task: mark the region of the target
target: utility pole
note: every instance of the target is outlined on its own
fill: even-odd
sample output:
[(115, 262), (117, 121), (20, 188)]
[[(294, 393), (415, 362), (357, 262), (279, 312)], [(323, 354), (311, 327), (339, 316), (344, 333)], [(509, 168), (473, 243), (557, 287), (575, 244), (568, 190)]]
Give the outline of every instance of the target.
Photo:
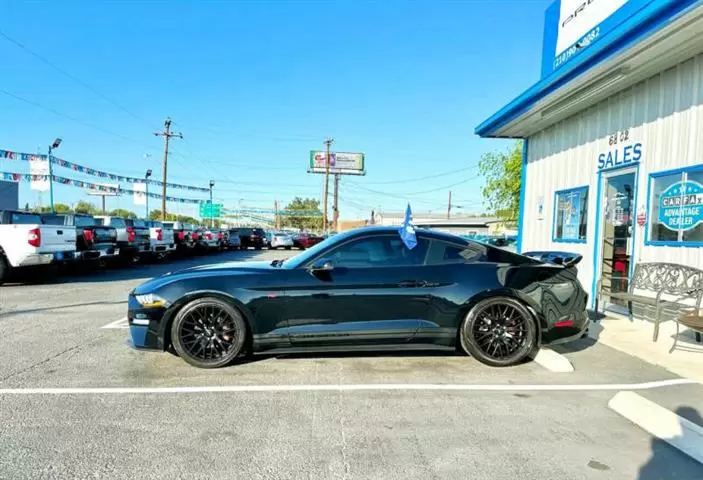
[(326, 146), (325, 169), (324, 194), (323, 192), (323, 232), (326, 233), (328, 225), (328, 204), (329, 184), (330, 162), (330, 147), (334, 140), (329, 137), (325, 139), (324, 143)]
[(338, 232), (338, 221), (339, 217), (338, 204), (338, 194), (339, 186), (340, 174), (336, 173), (334, 175), (334, 181), (333, 204), (333, 228), (335, 232)]
[(169, 142), (171, 137), (176, 137), (182, 139), (183, 137), (182, 133), (173, 133), (170, 129), (172, 122), (170, 118), (166, 118), (163, 131), (154, 133), (155, 136), (163, 136), (165, 144), (164, 148), (163, 171), (162, 200), (162, 221), (166, 221), (167, 217), (166, 207), (167, 185), (167, 167), (169, 148)]
[(453, 192), (449, 191), (448, 205), (447, 214), (447, 219), (450, 219), (451, 210), (452, 206), (452, 193)]
[(278, 231), (281, 227), (280, 222), (280, 218), (278, 212), (278, 202), (276, 199), (274, 202), (274, 221), (275, 229)]

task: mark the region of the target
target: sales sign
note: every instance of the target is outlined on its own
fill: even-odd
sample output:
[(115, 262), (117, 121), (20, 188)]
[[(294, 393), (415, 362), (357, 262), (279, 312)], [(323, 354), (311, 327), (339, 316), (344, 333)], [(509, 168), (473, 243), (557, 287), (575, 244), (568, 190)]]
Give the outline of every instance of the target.
[(673, 184), (663, 191), (659, 199), (659, 210), (658, 217), (661, 224), (666, 228), (673, 231), (686, 231), (695, 228), (698, 224), (703, 223), (703, 185), (694, 181), (682, 181)]

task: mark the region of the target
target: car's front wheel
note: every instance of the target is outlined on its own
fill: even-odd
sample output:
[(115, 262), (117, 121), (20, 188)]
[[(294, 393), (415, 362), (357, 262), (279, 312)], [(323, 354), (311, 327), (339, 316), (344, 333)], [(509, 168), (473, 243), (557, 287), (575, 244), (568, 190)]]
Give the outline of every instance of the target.
[(218, 368), (230, 364), (241, 352), (244, 345), (247, 333), (245, 321), (239, 311), (228, 303), (217, 298), (208, 297), (195, 300), (185, 305), (177, 314), (171, 327), (171, 337), (174, 348), (180, 357), (190, 364), (200, 368)]
[(537, 328), (531, 312), (520, 302), (510, 297), (493, 297), (478, 302), (469, 312), (462, 323), (459, 333), (460, 345), (464, 351), (482, 363), (491, 366), (502, 367), (515, 365), (525, 360), (537, 346)]

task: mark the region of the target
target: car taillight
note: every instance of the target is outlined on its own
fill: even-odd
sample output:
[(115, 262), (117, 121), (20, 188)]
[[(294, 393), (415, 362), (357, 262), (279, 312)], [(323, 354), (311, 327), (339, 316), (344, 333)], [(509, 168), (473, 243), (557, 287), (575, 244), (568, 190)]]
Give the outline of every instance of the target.
[(212, 240), (212, 234), (210, 233), (206, 233), (206, 236), (207, 240)]
[(223, 236), (223, 233), (222, 232), (218, 232), (217, 236), (218, 240), (222, 240)]
[(199, 237), (199, 234), (197, 232), (193, 232), (191, 235), (191, 237), (193, 241), (197, 241)]
[(134, 241), (136, 237), (136, 233), (135, 231), (132, 227), (128, 227), (127, 230), (128, 238), (128, 242), (132, 242)]
[(156, 229), (157, 241), (162, 241), (163, 239), (163, 233), (162, 229), (158, 228), (160, 229)]
[(34, 247), (40, 247), (41, 245), (41, 232), (39, 228), (34, 228), (36, 229), (31, 229), (28, 233), (28, 244)]
[(83, 236), (87, 244), (88, 243), (93, 243), (94, 239), (92, 230), (88, 229), (84, 229), (83, 232)]
[(178, 233), (178, 238), (181, 242), (182, 241), (185, 239), (185, 232), (181, 231), (179, 232)]

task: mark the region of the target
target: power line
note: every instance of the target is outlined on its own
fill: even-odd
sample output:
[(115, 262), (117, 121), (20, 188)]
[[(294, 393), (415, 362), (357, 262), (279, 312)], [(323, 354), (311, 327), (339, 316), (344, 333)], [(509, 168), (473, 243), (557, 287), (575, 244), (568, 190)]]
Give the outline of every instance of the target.
[(0, 89), (0, 93), (38, 108), (69, 120), (100, 131), (106, 134), (128, 141), (133, 142), (154, 151), (153, 147), (142, 143), (134, 139), (105, 129), (96, 124), (82, 120), (49, 107), (40, 104), (5, 90)]
[(17, 40), (9, 36), (0, 30), (0, 36), (36, 58), (43, 63), (57, 71), (90, 91), (94, 94), (105, 100), (135, 119), (145, 123), (151, 127), (153, 127), (152, 123), (135, 114), (125, 107), (111, 98), (97, 90), (79, 78), (63, 69), (41, 55), (32, 50), (28, 47)]
[(380, 182), (364, 182), (365, 184), (370, 185), (382, 185), (402, 183), (406, 183), (418, 181), (424, 181), (424, 180), (446, 176), (465, 171), (472, 170), (479, 167), (477, 165), (473, 165), (471, 166), (462, 168), (433, 175), (419, 177), (399, 180), (386, 181)]
[(422, 191), (418, 191), (406, 193), (397, 193), (393, 194), (377, 190), (367, 188), (356, 183), (349, 183), (346, 185), (361, 189), (375, 194), (398, 198), (402, 198), (406, 199), (413, 196), (427, 194), (449, 189), (460, 185), (465, 184), (476, 179), (480, 177), (478, 174), (477, 176), (470, 178), (448, 185), (427, 190)]

